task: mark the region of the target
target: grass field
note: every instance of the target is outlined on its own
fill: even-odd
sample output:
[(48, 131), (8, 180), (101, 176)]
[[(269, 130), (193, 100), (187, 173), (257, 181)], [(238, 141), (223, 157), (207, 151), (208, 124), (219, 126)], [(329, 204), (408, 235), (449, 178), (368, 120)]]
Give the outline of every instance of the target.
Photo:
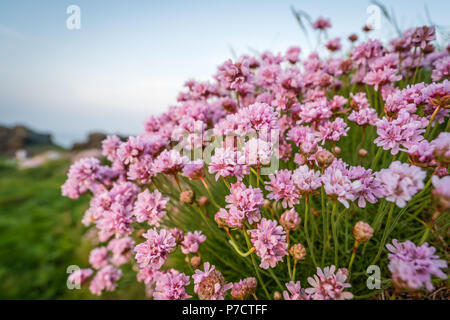
[[(18, 170), (13, 163), (3, 159), (0, 162), (0, 299), (96, 299), (86, 288), (79, 290), (69, 290), (66, 285), (67, 277), (66, 269), (70, 265), (78, 265), (82, 268), (88, 266), (88, 260), (89, 251), (92, 245), (83, 235), (86, 231), (80, 220), (88, 205), (88, 197), (83, 197), (75, 201), (61, 196), (60, 191), (60, 185), (64, 182), (67, 169), (69, 164), (67, 160), (55, 161), (38, 168), (23, 170)], [(125, 289), (127, 298), (144, 298), (144, 287), (136, 282), (134, 272), (129, 268), (124, 268), (124, 275), (120, 283), (120, 288), (114, 293), (104, 295), (102, 298), (123, 298)]]

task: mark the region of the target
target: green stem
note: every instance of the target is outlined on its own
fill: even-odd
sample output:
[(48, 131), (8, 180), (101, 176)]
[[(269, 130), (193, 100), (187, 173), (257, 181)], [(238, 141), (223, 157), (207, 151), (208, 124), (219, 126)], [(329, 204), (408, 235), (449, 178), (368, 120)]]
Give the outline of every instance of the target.
[(335, 265), (338, 266), (338, 244), (336, 228), (335, 213), (337, 206), (337, 202), (338, 201), (334, 200), (333, 205), (333, 207), (331, 215), (332, 230), (333, 236), (334, 245), (335, 257), (334, 256)]
[(305, 195), (305, 218), (304, 222), (305, 236), (308, 244), (309, 252), (313, 261), (315, 267), (317, 268), (317, 264), (315, 256), (314, 251), (313, 245), (310, 238), (308, 230), (308, 226), (309, 206), (309, 199), (308, 195)]
[(412, 82), (412, 84), (415, 84), (416, 77), (418, 72), (418, 70), (420, 66), (423, 53), (422, 49), (421, 51), (420, 49), (419, 59), (418, 63), (416, 67)]
[[(270, 295), (262, 279), (257, 266), (256, 263), (255, 258), (253, 254), (250, 255), (255, 272), (256, 276), (257, 276), (258, 280), (262, 287), (266, 295), (266, 297), (269, 301), (271, 299)], [(244, 237), (245, 238), (249, 251), (252, 246), (249, 238), (245, 229), (244, 227), (243, 231)]]
[(371, 264), (373, 265), (377, 262), (380, 257), (382, 252), (383, 252), (386, 239), (388, 235), (388, 231), (390, 228), (390, 226), (394, 209), (395, 207), (395, 203), (394, 201), (391, 205), (388, 215), (387, 221), (380, 244), (376, 257), (374, 259)]
[(327, 227), (326, 229), (327, 222), (327, 218), (325, 210), (325, 194), (324, 187), (322, 184), (321, 189), (321, 202), (323, 229), (323, 246), (322, 253), (321, 266), (323, 266), (324, 265), (326, 249), (327, 235)]
[(359, 242), (355, 240), (355, 241), (352, 254), (349, 264), (348, 268), (349, 278), (350, 278), (351, 271), (352, 265), (354, 261), (359, 244)]

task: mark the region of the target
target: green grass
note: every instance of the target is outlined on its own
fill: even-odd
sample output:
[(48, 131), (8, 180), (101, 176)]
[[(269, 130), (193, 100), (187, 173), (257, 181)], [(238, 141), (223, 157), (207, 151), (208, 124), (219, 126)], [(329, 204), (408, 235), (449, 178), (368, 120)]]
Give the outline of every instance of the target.
[[(84, 236), (86, 229), (80, 222), (84, 212), (88, 206), (88, 197), (82, 197), (76, 201), (60, 196), (60, 186), (64, 182), (69, 163), (65, 161), (55, 161), (38, 168), (23, 170), (19, 170), (10, 162), (4, 159), (0, 159), (0, 299), (93, 299), (97, 297), (91, 295), (86, 288), (79, 290), (69, 290), (66, 285), (67, 277), (66, 269), (70, 265), (77, 265), (82, 268), (88, 266), (88, 255), (92, 245)], [(143, 298), (144, 290), (142, 285), (136, 283), (135, 274), (129, 266), (125, 270), (120, 289), (116, 292), (102, 296), (102, 298), (121, 298), (125, 297), (138, 298)]]

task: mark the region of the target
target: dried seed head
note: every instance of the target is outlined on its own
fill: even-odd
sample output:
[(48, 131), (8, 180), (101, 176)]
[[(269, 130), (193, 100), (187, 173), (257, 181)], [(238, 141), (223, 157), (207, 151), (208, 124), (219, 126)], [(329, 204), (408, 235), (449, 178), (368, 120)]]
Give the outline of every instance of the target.
[(297, 261), (304, 260), (306, 256), (306, 250), (304, 246), (302, 244), (298, 243), (293, 245), (292, 245), (290, 249), (289, 250), (290, 255)]
[(371, 226), (363, 221), (358, 221), (353, 228), (353, 235), (356, 241), (357, 241), (361, 243), (367, 242), (371, 238), (373, 234), (373, 230)]

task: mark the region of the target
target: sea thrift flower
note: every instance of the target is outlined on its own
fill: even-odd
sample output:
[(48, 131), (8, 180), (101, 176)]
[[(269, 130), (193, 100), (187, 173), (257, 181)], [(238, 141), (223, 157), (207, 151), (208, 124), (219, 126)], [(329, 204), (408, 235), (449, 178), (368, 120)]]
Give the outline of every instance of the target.
[(70, 198), (75, 199), (85, 192), (90, 191), (94, 192), (99, 189), (100, 183), (103, 179), (107, 177), (105, 174), (108, 167), (100, 166), (100, 161), (95, 158), (84, 158), (76, 162), (70, 167), (67, 180), (62, 187), (62, 194)]
[(302, 50), (298, 47), (291, 47), (287, 50), (286, 55), (286, 61), (287, 59), (290, 63), (295, 64), (299, 59), (299, 55), (301, 51)]
[(268, 198), (276, 201), (281, 200), (282, 205), (285, 209), (287, 206), (292, 207), (299, 202), (299, 198), (301, 197), (298, 193), (297, 189), (293, 181), (292, 172), (286, 169), (280, 170), (274, 175), (273, 174), (269, 175), (270, 181), (265, 182), (266, 186), (266, 190), (271, 191), (267, 196)]
[(219, 148), (214, 150), (215, 152), (211, 159), (208, 170), (212, 174), (216, 173), (215, 177), (217, 181), (221, 177), (235, 176), (240, 179), (249, 172), (248, 166), (245, 163), (245, 157), (239, 151), (235, 152), (229, 149)]
[(361, 243), (367, 242), (371, 238), (373, 234), (373, 230), (370, 225), (362, 221), (358, 221), (353, 228), (353, 235), (356, 241), (357, 241)]
[(68, 280), (73, 284), (78, 285), (76, 286), (84, 284), (91, 276), (93, 274), (93, 270), (89, 268), (85, 268), (87, 269), (78, 269), (73, 272), (69, 275)]
[(106, 247), (100, 247), (94, 249), (90, 252), (89, 261), (89, 262), (94, 269), (100, 269), (105, 266), (108, 265), (109, 261), (108, 252)]
[(97, 273), (91, 282), (90, 286), (90, 290), (93, 294), (100, 295), (104, 290), (109, 291), (114, 291), (117, 286), (117, 281), (122, 277), (122, 271), (110, 265), (107, 265), (97, 272)]
[(342, 169), (340, 168), (329, 166), (331, 167), (327, 168), (321, 178), (326, 194), (338, 200), (347, 208), (349, 207), (348, 200), (352, 201), (356, 199), (355, 193), (359, 192), (361, 188), (361, 182), (357, 180), (352, 182)]
[(156, 281), (155, 290), (153, 296), (155, 300), (182, 300), (187, 299), (191, 297), (186, 292), (185, 287), (190, 284), (189, 276), (174, 269), (170, 269), (169, 271), (161, 274)]
[(324, 30), (330, 28), (331, 28), (331, 24), (329, 19), (325, 19), (325, 18), (320, 17), (314, 22), (312, 27), (315, 29)]
[(283, 256), (287, 255), (287, 246), (285, 232), (281, 226), (277, 225), (277, 221), (270, 220), (263, 218), (258, 224), (256, 229), (248, 230), (248, 232), (251, 236), (251, 240), (256, 250), (257, 255), (261, 258), (260, 268), (267, 269), (270, 267), (274, 268), (278, 262), (283, 260)]
[(291, 281), (290, 282), (285, 284), (288, 290), (283, 291), (283, 296), (284, 300), (310, 300), (310, 298), (303, 288), (301, 288), (301, 286), (300, 281), (295, 282)]
[(190, 162), (185, 165), (182, 172), (182, 175), (188, 177), (193, 180), (197, 180), (201, 179), (204, 175), (204, 164), (203, 160), (197, 160)]
[(109, 212), (98, 219), (97, 226), (99, 230), (99, 239), (102, 241), (106, 241), (112, 236), (118, 238), (127, 236), (133, 232), (132, 224), (134, 221), (133, 217), (130, 211), (123, 205), (119, 203), (113, 203)]
[(140, 268), (144, 268), (148, 265), (151, 265), (155, 268), (159, 269), (163, 265), (169, 254), (173, 249), (176, 245), (175, 239), (170, 232), (165, 229), (161, 229), (159, 233), (156, 229), (150, 229), (142, 236), (148, 240), (140, 244), (135, 247), (136, 259), (138, 263)]
[(225, 226), (231, 228), (238, 229), (242, 228), (244, 222), (246, 217), (245, 213), (234, 206), (231, 206), (229, 210), (222, 208), (217, 212), (215, 216), (215, 220), (219, 227), (221, 227)]
[(233, 286), (231, 290), (231, 294), (234, 300), (246, 300), (250, 294), (254, 293), (256, 289), (257, 285), (257, 282), (255, 278), (251, 277), (250, 278), (246, 278), (241, 280), (238, 282), (233, 284)]
[(304, 291), (309, 295), (310, 295), (312, 300), (345, 300), (353, 298), (353, 294), (344, 290), (352, 286), (348, 283), (346, 283), (347, 275), (340, 269), (335, 273), (336, 268), (334, 265), (330, 267), (325, 267), (323, 270), (317, 267), (317, 274), (312, 277), (308, 277), (308, 282), (313, 288), (308, 288)]
[(293, 207), (292, 209), (288, 210), (285, 211), (281, 216), (279, 221), (281, 225), (286, 229), (284, 230), (295, 230), (299, 228), (301, 221), (301, 219), (298, 214)]
[(137, 200), (135, 204), (133, 213), (136, 217), (137, 222), (141, 223), (146, 222), (152, 226), (159, 226), (162, 218), (166, 215), (165, 207), (170, 198), (166, 197), (163, 197), (161, 193), (157, 190), (156, 190), (151, 193), (146, 189), (138, 195)]
[(195, 231), (192, 233), (193, 232), (189, 232), (184, 236), (184, 240), (181, 243), (181, 251), (185, 254), (194, 253), (198, 252), (199, 248), (199, 245), (205, 241), (207, 236), (203, 235), (200, 231)]
[(450, 210), (450, 176), (446, 176), (440, 179), (438, 176), (432, 176), (432, 183), (434, 188), (432, 192), (432, 196), (437, 206), (438, 211), (443, 212)]
[(112, 135), (114, 136), (109, 136), (104, 140), (102, 142), (102, 153), (109, 161), (114, 162), (117, 158), (117, 150), (121, 144), (122, 142), (118, 136)]
[(342, 118), (337, 118), (333, 121), (326, 121), (319, 127), (320, 138), (322, 141), (322, 145), (327, 141), (335, 141), (335, 142), (339, 141), (342, 136), (347, 136), (347, 133), (349, 129), (350, 129)]
[(118, 159), (123, 162), (123, 164), (127, 165), (132, 163), (136, 161), (139, 157), (147, 153), (148, 153), (148, 146), (141, 137), (136, 137), (130, 136), (128, 141), (121, 144), (118, 149), (117, 152)]
[(120, 266), (126, 263), (130, 260), (135, 241), (129, 237), (124, 237), (126, 238), (114, 239), (110, 241), (107, 247), (112, 253), (111, 263), (116, 266)]
[(394, 161), (387, 169), (383, 169), (377, 173), (377, 178), (381, 183), (383, 189), (383, 193), (387, 201), (393, 202), (400, 207), (404, 207), (407, 201), (411, 200), (414, 195), (420, 190), (423, 189), (424, 185), (423, 181), (426, 177), (426, 173), (418, 167), (402, 163), (398, 161)]
[(392, 244), (385, 245), (391, 253), (387, 255), (390, 261), (388, 267), (392, 274), (395, 285), (401, 288), (405, 288), (415, 290), (424, 287), (429, 291), (434, 289), (431, 279), (432, 275), (436, 276), (443, 279), (447, 279), (447, 275), (441, 270), (447, 268), (447, 262), (440, 260), (438, 256), (434, 254), (436, 250), (434, 247), (430, 247), (428, 243), (418, 246), (408, 240), (404, 242), (400, 242), (394, 238)]
[(450, 132), (441, 132), (437, 138), (431, 142), (431, 144), (434, 148), (434, 155), (437, 161), (444, 166), (448, 166), (450, 163)]
[(325, 47), (332, 52), (340, 50), (341, 48), (340, 38), (334, 38), (330, 40), (325, 44)]
[(426, 131), (424, 128), (428, 125), (428, 121), (423, 121), (414, 118), (407, 112), (399, 112), (397, 119), (390, 121), (385, 117), (376, 123), (378, 136), (373, 142), (385, 150), (391, 149), (391, 154), (396, 155), (399, 150), (406, 151), (405, 149), (400, 149), (400, 146), (408, 147), (417, 143), (424, 139), (421, 134)]
[(228, 290), (232, 288), (233, 284), (231, 283), (226, 283), (224, 278), (222, 274), (217, 270), (216, 270), (214, 264), (212, 267), (207, 261), (204, 265), (204, 271), (197, 269), (192, 277), (194, 281), (194, 292), (198, 294), (200, 300), (223, 300), (225, 295)]
[(188, 158), (185, 156), (181, 156), (179, 152), (175, 150), (169, 150), (171, 151), (164, 150), (154, 161), (155, 172), (159, 172), (167, 174), (176, 174), (182, 170), (184, 166), (188, 161)]
[[(380, 182), (373, 173), (371, 169), (365, 169), (360, 166), (356, 167), (351, 167), (348, 172), (351, 179), (355, 179), (359, 181), (362, 186), (353, 192), (358, 201), (358, 206), (365, 209), (366, 201), (373, 204), (377, 202), (377, 199), (383, 197), (383, 188)], [(363, 157), (367, 155), (367, 151), (363, 149), (359, 149), (359, 156)]]
[(245, 213), (249, 223), (252, 224), (259, 221), (261, 216), (259, 208), (264, 204), (264, 198), (261, 189), (250, 186), (247, 188), (242, 182), (238, 182), (231, 185), (230, 194), (225, 197), (226, 202), (228, 203), (227, 208), (235, 207), (239, 210)]
[(434, 64), (434, 67), (432, 73), (432, 80), (436, 82), (450, 77), (450, 56), (447, 56), (437, 60)]

